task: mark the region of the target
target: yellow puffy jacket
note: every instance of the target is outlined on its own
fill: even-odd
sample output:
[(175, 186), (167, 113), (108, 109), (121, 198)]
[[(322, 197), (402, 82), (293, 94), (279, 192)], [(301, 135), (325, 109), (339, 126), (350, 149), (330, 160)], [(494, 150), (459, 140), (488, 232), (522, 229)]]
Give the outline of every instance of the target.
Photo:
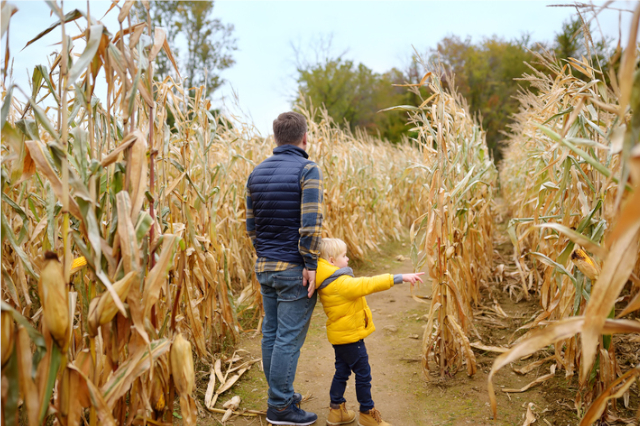
[(326, 324), (328, 339), (332, 345), (353, 343), (363, 339), (375, 331), (371, 312), (364, 296), (389, 289), (394, 285), (394, 278), (392, 274), (387, 274), (369, 277), (354, 278), (351, 268), (338, 268), (320, 257), (316, 274), (316, 285), (321, 302), (328, 318)]

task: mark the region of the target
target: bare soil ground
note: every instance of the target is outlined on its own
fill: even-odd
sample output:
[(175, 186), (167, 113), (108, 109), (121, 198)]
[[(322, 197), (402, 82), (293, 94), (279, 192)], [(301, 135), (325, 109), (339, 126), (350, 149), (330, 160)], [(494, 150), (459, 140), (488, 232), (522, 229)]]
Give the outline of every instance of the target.
[[(522, 376), (512, 371), (552, 354), (543, 352), (498, 371), (494, 381), (497, 390), (498, 418), (492, 421), (487, 390), (487, 376), (497, 354), (474, 349), (479, 371), (471, 378), (463, 370), (451, 377), (440, 378), (437, 372), (430, 373), (428, 381), (422, 370), (422, 339), (430, 302), (419, 303), (411, 297), (409, 284), (401, 284), (387, 291), (368, 296), (367, 300), (373, 313), (376, 331), (365, 340), (372, 368), (372, 390), (373, 398), (384, 419), (395, 426), (522, 425), (530, 402), (540, 425), (574, 426), (580, 421), (573, 404), (578, 385), (575, 378), (565, 379), (563, 372), (556, 373), (555, 377), (523, 393), (504, 393), (501, 388), (519, 389), (549, 372), (551, 360)], [(334, 352), (326, 336), (325, 315), (319, 302), (313, 314), (310, 330), (302, 350), (294, 386), (305, 398), (301, 408), (318, 414), (317, 425), (324, 425), (329, 411), (329, 389), (334, 370)], [(515, 330), (533, 319), (540, 309), (536, 297), (515, 303), (503, 289), (508, 285), (517, 284), (518, 276), (506, 273), (502, 282), (489, 283), (490, 292), (484, 291), (482, 305), (476, 312), (474, 323), (485, 345), (506, 346), (522, 333)], [(411, 272), (408, 240), (389, 244), (367, 262), (354, 266), (355, 276)], [(241, 409), (266, 410), (267, 386), (258, 361), (231, 390), (221, 396), (217, 406), (237, 394), (242, 398)], [(511, 248), (502, 224), (496, 232), (495, 251), (495, 265), (505, 264), (505, 270), (510, 271)], [(260, 358), (260, 336), (251, 333), (243, 336), (237, 347), (248, 351), (256, 358)], [(260, 426), (269, 424), (263, 416), (252, 417), (234, 416), (225, 424), (240, 426)], [(358, 407), (352, 375), (346, 392), (347, 406), (357, 411)], [(203, 371), (198, 385), (197, 398), (202, 408), (208, 373)], [(208, 425), (220, 424), (221, 415), (202, 412), (201, 424)], [(416, 290), (420, 295), (429, 297), (431, 284), (426, 283)], [(487, 313), (498, 304), (508, 317)], [(637, 393), (630, 406), (638, 406)], [(627, 418), (635, 414), (627, 411)]]

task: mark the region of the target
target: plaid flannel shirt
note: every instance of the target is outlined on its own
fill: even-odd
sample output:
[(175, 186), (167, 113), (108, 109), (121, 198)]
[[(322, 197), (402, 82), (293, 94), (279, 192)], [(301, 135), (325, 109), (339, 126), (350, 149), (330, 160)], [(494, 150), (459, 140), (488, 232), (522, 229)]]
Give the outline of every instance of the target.
[[(300, 182), (302, 191), (301, 200), (301, 218), (300, 237), (298, 245), (299, 251), (303, 258), (305, 267), (309, 270), (316, 270), (320, 247), (323, 213), (322, 215), (323, 187), (322, 174), (316, 163), (309, 163), (303, 169)], [(255, 272), (276, 271), (283, 271), (300, 265), (294, 263), (272, 260), (260, 256), (255, 263)], [(246, 189), (246, 228), (255, 249), (256, 246), (256, 229), (251, 196), (248, 186)]]

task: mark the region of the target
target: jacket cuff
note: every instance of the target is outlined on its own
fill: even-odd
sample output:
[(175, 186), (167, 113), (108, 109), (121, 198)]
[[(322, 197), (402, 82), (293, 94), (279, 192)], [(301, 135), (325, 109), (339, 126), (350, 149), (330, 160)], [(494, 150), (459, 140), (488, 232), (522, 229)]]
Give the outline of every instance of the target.
[(308, 270), (313, 271), (317, 270), (317, 259), (310, 259), (305, 257), (304, 260), (304, 267)]
[(403, 281), (402, 274), (396, 274), (393, 276), (394, 284), (395, 285), (403, 283)]

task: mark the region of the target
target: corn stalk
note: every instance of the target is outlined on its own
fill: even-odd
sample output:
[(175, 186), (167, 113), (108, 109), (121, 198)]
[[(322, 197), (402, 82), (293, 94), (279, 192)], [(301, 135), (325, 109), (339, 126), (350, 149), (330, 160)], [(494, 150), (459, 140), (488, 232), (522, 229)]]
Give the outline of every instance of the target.
[(441, 67), (435, 66), (424, 77), (421, 83), (411, 88), (419, 95), (417, 88), (427, 83), (431, 95), (417, 108), (409, 108), (413, 130), (418, 132), (417, 142), (421, 149), (425, 164), (432, 164), (425, 171), (427, 181), (426, 207), (412, 225), (412, 259), (416, 269), (421, 270), (426, 264), (432, 287), (432, 300), (423, 339), (423, 369), (426, 377), (430, 378), (431, 362), (435, 363), (441, 377), (453, 375), (465, 365), (467, 374), (471, 376), (476, 373), (476, 361), (468, 337), (472, 333), (478, 335), (473, 324), (473, 308), (479, 301), (481, 286), (487, 285), (492, 267), (493, 257), (491, 205), (495, 180), (497, 173), (488, 155), (484, 132), (471, 116), (463, 100), (453, 90), (447, 91), (442, 87), (441, 80), (445, 74)]

